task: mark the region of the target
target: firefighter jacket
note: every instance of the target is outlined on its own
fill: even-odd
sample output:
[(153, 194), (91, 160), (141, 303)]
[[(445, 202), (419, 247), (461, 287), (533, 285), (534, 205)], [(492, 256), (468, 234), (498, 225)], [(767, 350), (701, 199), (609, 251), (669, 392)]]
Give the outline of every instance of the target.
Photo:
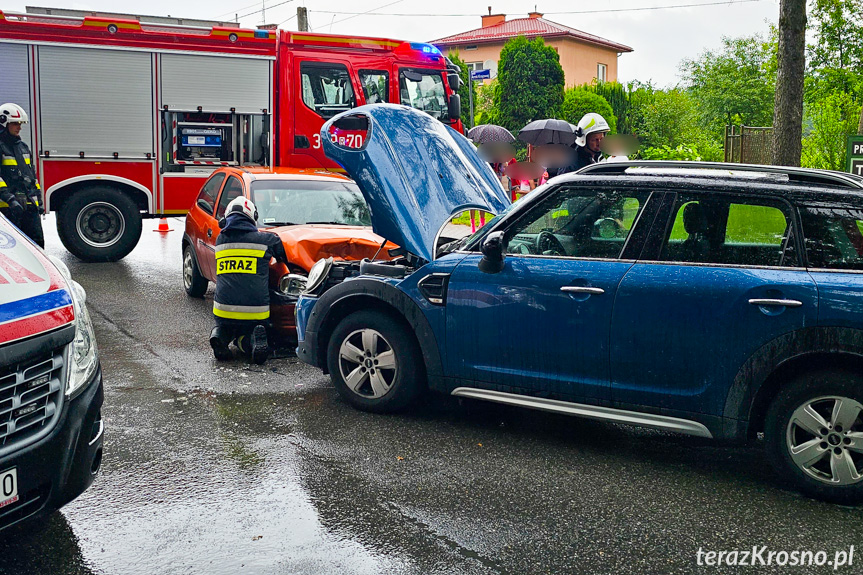
[(11, 135), (6, 129), (0, 132), (0, 207), (6, 208), (11, 201), (16, 200), (22, 205), (39, 209), (41, 202), (41, 190), (31, 163), (31, 156), (29, 148), (20, 137)]
[(272, 257), (287, 264), (287, 257), (281, 239), (275, 234), (258, 231), (255, 225), (246, 217), (232, 214), (228, 216), (226, 226), (221, 230), (215, 246), (216, 284), (213, 312), (218, 323), (239, 324), (265, 322), (269, 317), (269, 263)]

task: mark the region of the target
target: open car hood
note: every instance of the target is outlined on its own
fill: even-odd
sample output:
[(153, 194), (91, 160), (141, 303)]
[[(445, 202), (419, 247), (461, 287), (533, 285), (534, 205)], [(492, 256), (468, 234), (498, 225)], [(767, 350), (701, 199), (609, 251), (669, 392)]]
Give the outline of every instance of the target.
[[(470, 141), (427, 114), (406, 106), (390, 104), (364, 105), (336, 116), (322, 126), (321, 138), (326, 156), (342, 165), (361, 190), (370, 208), (373, 228), (376, 233), (426, 261), (434, 260), (436, 238), (440, 230), (450, 218), (467, 209), (479, 209), (497, 215), (511, 202), (489, 166), (478, 155), (474, 146)], [(355, 134), (361, 134), (361, 147), (348, 147), (358, 141)]]

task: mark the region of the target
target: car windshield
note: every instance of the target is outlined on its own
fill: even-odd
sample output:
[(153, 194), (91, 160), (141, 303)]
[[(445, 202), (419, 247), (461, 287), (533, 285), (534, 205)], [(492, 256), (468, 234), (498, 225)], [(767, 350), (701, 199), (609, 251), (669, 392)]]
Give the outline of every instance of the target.
[(259, 212), (258, 223), (264, 227), (312, 223), (369, 226), (372, 224), (368, 207), (361, 193), (355, 184), (351, 182), (318, 180), (292, 180), (262, 179), (251, 182), (251, 197)]

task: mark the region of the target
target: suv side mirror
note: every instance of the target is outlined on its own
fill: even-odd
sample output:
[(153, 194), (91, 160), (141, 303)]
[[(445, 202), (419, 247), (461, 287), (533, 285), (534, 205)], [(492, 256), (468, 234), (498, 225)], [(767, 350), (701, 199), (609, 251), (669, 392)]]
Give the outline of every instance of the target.
[(488, 273), (498, 273), (503, 269), (504, 265), (504, 244), (503, 246), (504, 234), (502, 231), (496, 231), (488, 234), (483, 240), (480, 247), (483, 256), (478, 265), (481, 272)]
[(454, 93), (450, 95), (448, 102), (448, 116), (451, 121), (456, 121), (460, 119), (461, 115), (461, 105), (460, 94)]

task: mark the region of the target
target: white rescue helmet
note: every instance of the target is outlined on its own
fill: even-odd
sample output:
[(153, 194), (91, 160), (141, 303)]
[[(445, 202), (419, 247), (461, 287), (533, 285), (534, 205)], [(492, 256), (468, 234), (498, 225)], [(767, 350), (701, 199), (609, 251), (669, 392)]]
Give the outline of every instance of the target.
[(579, 121), (576, 128), (576, 144), (580, 147), (586, 146), (586, 136), (592, 133), (599, 132), (606, 132), (610, 131), (609, 123), (598, 113), (587, 113)]
[(248, 218), (252, 223), (256, 223), (258, 218), (258, 213), (257, 209), (251, 200), (243, 196), (239, 196), (228, 203), (225, 213), (226, 218), (230, 215), (235, 214), (239, 214)]
[(28, 123), (28, 116), (22, 107), (14, 103), (4, 103), (0, 108), (0, 124), (4, 129), (8, 123)]

